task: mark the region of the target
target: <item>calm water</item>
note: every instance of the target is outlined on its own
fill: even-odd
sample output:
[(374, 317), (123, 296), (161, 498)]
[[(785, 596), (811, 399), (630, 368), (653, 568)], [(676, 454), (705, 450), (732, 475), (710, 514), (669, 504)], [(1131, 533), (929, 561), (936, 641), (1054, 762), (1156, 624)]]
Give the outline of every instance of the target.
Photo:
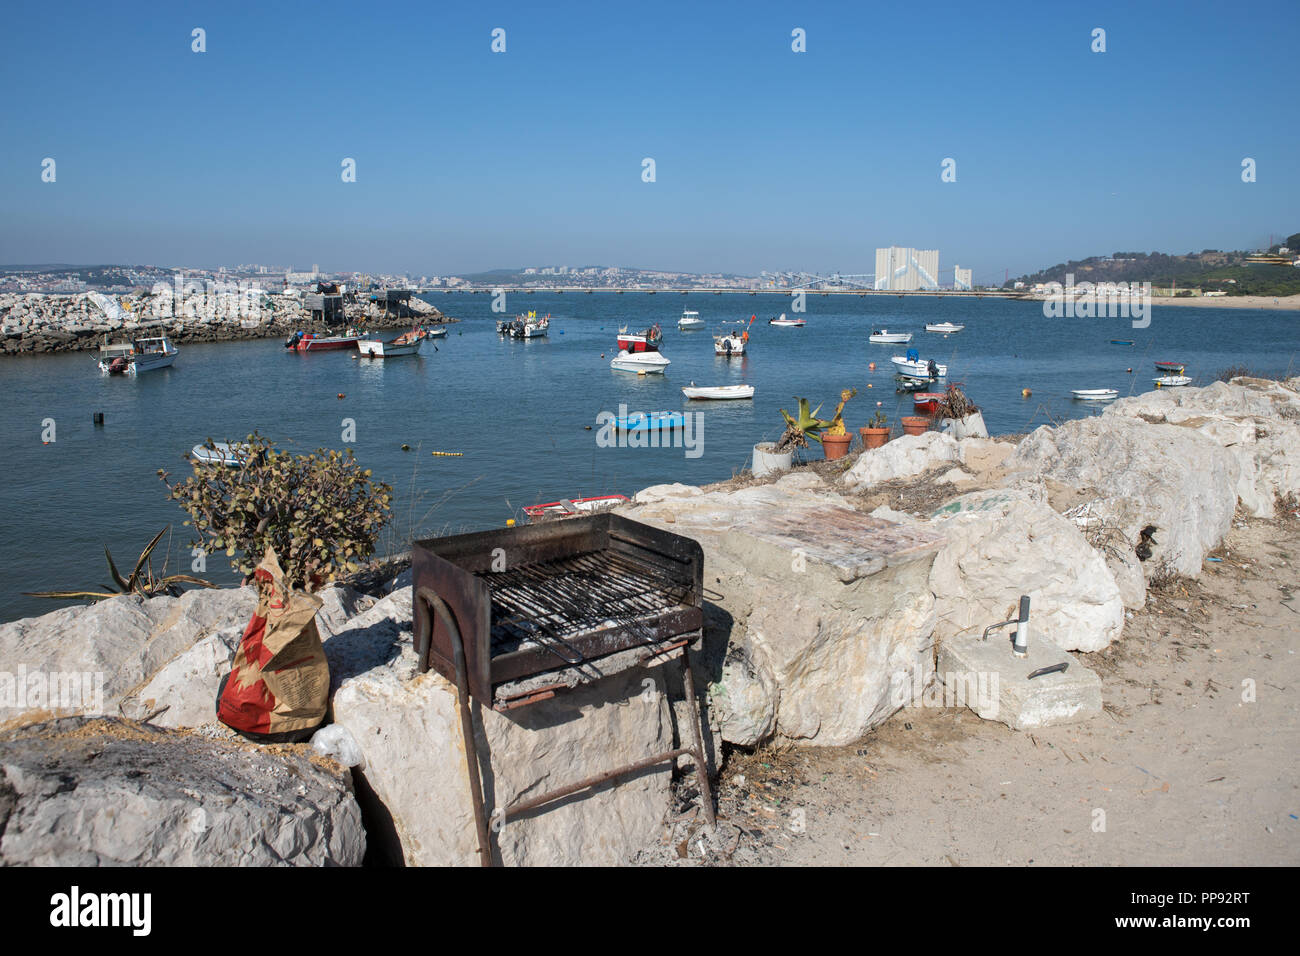
[[(355, 455), (395, 490), (394, 529), (382, 550), (397, 549), (408, 536), (501, 526), (527, 504), (566, 497), (638, 490), (658, 482), (723, 480), (747, 465), (752, 444), (781, 434), (780, 407), (792, 408), (795, 394), (833, 408), (841, 387), (860, 390), (845, 412), (849, 425), (862, 426), (879, 403), (892, 420), (911, 411), (911, 397), (895, 393), (888, 358), (906, 347), (867, 344), (872, 325), (917, 333), (911, 347), (950, 366), (950, 380), (963, 383), (994, 433), (1021, 432), (1056, 419), (1097, 413), (1070, 398), (1071, 388), (1114, 387), (1124, 394), (1150, 389), (1154, 359), (1184, 360), (1199, 385), (1225, 367), (1239, 363), (1270, 374), (1300, 367), (1300, 314), (1193, 308), (1156, 309), (1149, 329), (1134, 330), (1127, 319), (1045, 319), (1039, 303), (809, 295), (804, 329), (771, 328), (765, 320), (791, 308), (788, 296), (599, 294), (512, 295), (510, 312), (532, 309), (553, 314), (550, 338), (519, 343), (498, 338), (489, 295), (431, 295), (430, 302), (463, 321), (422, 356), (373, 363), (354, 360), (351, 352), (287, 355), (279, 340), (184, 346), (175, 368), (131, 378), (101, 378), (89, 354), (1, 359), (7, 476), (0, 488), (0, 620), (48, 611), (57, 605), (21, 596), (23, 590), (95, 587), (107, 580), (103, 545), (127, 568), (154, 533), (172, 523), (171, 571), (189, 551), (183, 513), (167, 500), (156, 469), (187, 475), (182, 455), (203, 438), (236, 439), (257, 428), (283, 446), (303, 451), (342, 446), (343, 418), (355, 419)], [(595, 416), (624, 402), (632, 412), (683, 409), (703, 412), (703, 455), (688, 459), (681, 448), (597, 448)], [(673, 361), (666, 376), (639, 377), (610, 369), (618, 326), (642, 327), (657, 319), (665, 328), (664, 354)], [(716, 323), (747, 318), (757, 313), (746, 358), (715, 358), (709, 333)], [(679, 393), (691, 380), (701, 385), (748, 383), (757, 388), (753, 402), (689, 403)], [(682, 333), (674, 325), (684, 307), (699, 311), (710, 328)], [(965, 322), (965, 332), (945, 337), (921, 331), (925, 320)], [(209, 559), (209, 578), (229, 581), (224, 557)], [(42, 421), (55, 420), (56, 442), (42, 444)], [(462, 458), (432, 457), (431, 450), (464, 452)], [(1111, 338), (1135, 340), (1131, 347), (1109, 345)], [(105, 427), (92, 426), (95, 411), (104, 412)]]

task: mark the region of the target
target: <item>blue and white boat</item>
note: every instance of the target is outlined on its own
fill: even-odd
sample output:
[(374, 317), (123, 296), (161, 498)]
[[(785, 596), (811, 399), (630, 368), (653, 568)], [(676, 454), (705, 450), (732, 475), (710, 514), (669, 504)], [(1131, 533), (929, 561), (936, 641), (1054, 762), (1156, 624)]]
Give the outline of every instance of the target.
[(684, 415), (680, 412), (662, 411), (658, 412), (640, 412), (617, 418), (615, 422), (617, 429), (621, 431), (646, 431), (669, 430), (683, 428), (685, 423)]

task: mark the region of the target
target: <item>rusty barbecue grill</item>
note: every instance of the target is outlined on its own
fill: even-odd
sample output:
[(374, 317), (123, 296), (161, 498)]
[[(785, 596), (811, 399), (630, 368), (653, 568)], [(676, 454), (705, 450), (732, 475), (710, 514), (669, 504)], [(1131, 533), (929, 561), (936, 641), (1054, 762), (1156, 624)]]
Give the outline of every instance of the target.
[(567, 689), (678, 654), (683, 666), (693, 746), (668, 751), (506, 807), (506, 818), (687, 753), (695, 762), (708, 823), (713, 824), (713, 808), (688, 648), (702, 634), (703, 552), (696, 541), (608, 513), (534, 525), (416, 542), (413, 549), (415, 647), (421, 672), (432, 667), (457, 686), (481, 863), (489, 865), (491, 858), (469, 697), (502, 712), (537, 703)]

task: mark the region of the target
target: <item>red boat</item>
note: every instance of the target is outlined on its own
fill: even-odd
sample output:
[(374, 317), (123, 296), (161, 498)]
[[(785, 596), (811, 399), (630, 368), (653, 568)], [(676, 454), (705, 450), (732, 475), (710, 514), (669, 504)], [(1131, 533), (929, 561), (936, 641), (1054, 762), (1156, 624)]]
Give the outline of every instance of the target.
[(531, 522), (548, 519), (565, 518), (602, 511), (628, 501), (628, 497), (620, 494), (607, 495), (582, 498), (568, 499), (548, 503), (524, 506), (523, 510)]
[(352, 349), (362, 337), (360, 334), (350, 334), (339, 336), (320, 335), (312, 332), (297, 332), (285, 341), (285, 349), (301, 352)]
[(1178, 374), (1182, 373), (1185, 367), (1185, 363), (1181, 362), (1167, 361), (1155, 361), (1155, 367), (1159, 370)]
[(943, 393), (919, 392), (913, 393), (914, 403), (914, 407), (917, 412), (923, 412), (927, 414), (932, 414), (936, 412), (940, 400), (944, 397)]
[(660, 326), (656, 323), (649, 328), (637, 333), (628, 333), (626, 327), (620, 329), (618, 340), (618, 348), (630, 352), (658, 352), (663, 335)]

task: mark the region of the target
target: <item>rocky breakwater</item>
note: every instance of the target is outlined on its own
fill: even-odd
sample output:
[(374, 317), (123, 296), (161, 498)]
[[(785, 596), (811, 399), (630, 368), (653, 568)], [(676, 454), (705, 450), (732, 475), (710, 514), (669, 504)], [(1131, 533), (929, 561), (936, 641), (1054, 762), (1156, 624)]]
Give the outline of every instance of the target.
[(113, 342), (144, 334), (167, 334), (176, 344), (288, 336), (298, 329), (321, 332), (355, 323), (374, 329), (408, 326), (414, 321), (438, 324), (449, 320), (435, 307), (414, 298), (400, 307), (383, 310), (366, 300), (364, 293), (345, 305), (345, 315), (328, 323), (313, 318), (302, 297), (200, 289), (161, 287), (154, 292), (114, 298), (93, 293), (66, 295), (42, 294), (0, 294), (0, 352), (7, 354), (60, 352), (96, 349), (107, 335)]

